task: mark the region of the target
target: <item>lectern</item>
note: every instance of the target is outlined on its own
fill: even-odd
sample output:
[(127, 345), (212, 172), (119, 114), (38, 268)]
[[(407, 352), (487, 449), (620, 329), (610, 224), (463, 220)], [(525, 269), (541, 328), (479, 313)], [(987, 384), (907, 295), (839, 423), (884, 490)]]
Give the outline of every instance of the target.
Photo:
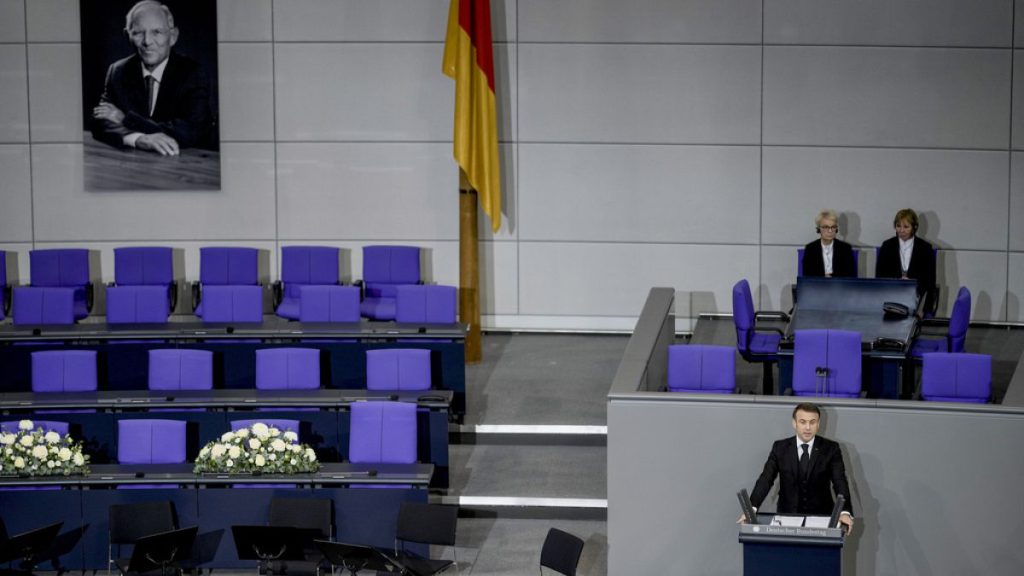
[(789, 576), (795, 574), (813, 574), (817, 576), (840, 576), (842, 572), (842, 550), (845, 540), (843, 528), (819, 528), (813, 527), (769, 525), (775, 514), (757, 514), (757, 524), (740, 524), (739, 541), (743, 546), (743, 576)]

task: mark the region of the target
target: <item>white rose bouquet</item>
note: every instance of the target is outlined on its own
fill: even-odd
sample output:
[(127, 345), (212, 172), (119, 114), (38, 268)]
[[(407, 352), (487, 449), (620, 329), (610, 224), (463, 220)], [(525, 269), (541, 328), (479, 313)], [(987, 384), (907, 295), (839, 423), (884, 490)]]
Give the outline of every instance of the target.
[(297, 432), (289, 430), (283, 430), (258, 422), (246, 428), (224, 433), (220, 438), (209, 443), (201, 449), (195, 462), (194, 473), (235, 473), (290, 474), (312, 473), (319, 470), (319, 464), (315, 451), (307, 445), (299, 444)]
[(63, 436), (54, 431), (45, 431), (41, 427), (37, 428), (31, 420), (20, 420), (17, 432), (0, 433), (0, 474), (26, 476), (64, 476), (89, 473), (89, 456), (83, 454), (81, 442), (76, 442), (68, 435)]

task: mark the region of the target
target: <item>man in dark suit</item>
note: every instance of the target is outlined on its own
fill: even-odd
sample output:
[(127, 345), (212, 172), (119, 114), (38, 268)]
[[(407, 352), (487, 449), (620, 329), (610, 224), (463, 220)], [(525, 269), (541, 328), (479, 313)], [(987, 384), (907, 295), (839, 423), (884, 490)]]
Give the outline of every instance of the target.
[(832, 491), (844, 497), (845, 501), (840, 521), (850, 531), (853, 526), (852, 503), (840, 446), (835, 442), (817, 434), (820, 423), (820, 408), (813, 403), (801, 403), (793, 410), (793, 425), (796, 435), (775, 442), (750, 497), (752, 504), (758, 508), (765, 499), (778, 476), (780, 483), (777, 512), (781, 514), (829, 515), (834, 505)]
[(196, 61), (172, 51), (179, 34), (170, 11), (165, 5), (154, 0), (144, 0), (134, 5), (127, 15), (125, 32), (137, 53), (113, 63), (108, 70), (100, 102), (93, 110), (92, 132), (95, 138), (116, 147), (135, 148), (166, 155), (177, 155), (182, 147), (211, 147), (213, 117), (210, 106), (210, 88), (208, 78)]
[(919, 297), (926, 298), (925, 311), (935, 310), (936, 270), (935, 254), (932, 244), (916, 236), (919, 223), (918, 215), (910, 208), (898, 211), (894, 219), (896, 235), (883, 243), (879, 250), (875, 276), (879, 278), (892, 278), (913, 279), (917, 281), (917, 290)]
[(804, 276), (815, 277), (857, 277), (857, 272), (851, 245), (836, 238), (838, 231), (838, 217), (835, 211), (827, 209), (821, 211), (815, 218), (816, 230), (820, 236), (819, 240), (811, 242), (805, 246), (802, 263), (802, 272)]

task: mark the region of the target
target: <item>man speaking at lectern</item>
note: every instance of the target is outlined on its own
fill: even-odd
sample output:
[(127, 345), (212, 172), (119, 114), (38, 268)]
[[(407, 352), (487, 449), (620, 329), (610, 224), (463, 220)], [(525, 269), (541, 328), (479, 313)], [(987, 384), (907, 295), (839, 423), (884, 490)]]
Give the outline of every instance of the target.
[(843, 458), (839, 444), (818, 434), (820, 422), (820, 407), (811, 403), (800, 403), (793, 409), (793, 425), (796, 435), (775, 442), (750, 497), (751, 502), (755, 508), (760, 507), (774, 484), (777, 475), (780, 479), (780, 486), (777, 512), (781, 514), (815, 515), (824, 516), (830, 515), (834, 506), (832, 491), (844, 497), (845, 501), (840, 519), (849, 534), (853, 526), (851, 499)]

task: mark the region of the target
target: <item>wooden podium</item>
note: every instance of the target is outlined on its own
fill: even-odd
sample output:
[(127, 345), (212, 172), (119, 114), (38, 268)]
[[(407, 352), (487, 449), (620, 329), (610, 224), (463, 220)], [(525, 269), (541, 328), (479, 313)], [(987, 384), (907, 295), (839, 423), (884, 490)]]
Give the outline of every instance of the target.
[(843, 528), (818, 528), (768, 525), (774, 514), (758, 514), (758, 524), (740, 524), (738, 540), (743, 546), (743, 576), (787, 576), (795, 574), (813, 574), (817, 576), (840, 576), (842, 572), (842, 550), (845, 540)]

